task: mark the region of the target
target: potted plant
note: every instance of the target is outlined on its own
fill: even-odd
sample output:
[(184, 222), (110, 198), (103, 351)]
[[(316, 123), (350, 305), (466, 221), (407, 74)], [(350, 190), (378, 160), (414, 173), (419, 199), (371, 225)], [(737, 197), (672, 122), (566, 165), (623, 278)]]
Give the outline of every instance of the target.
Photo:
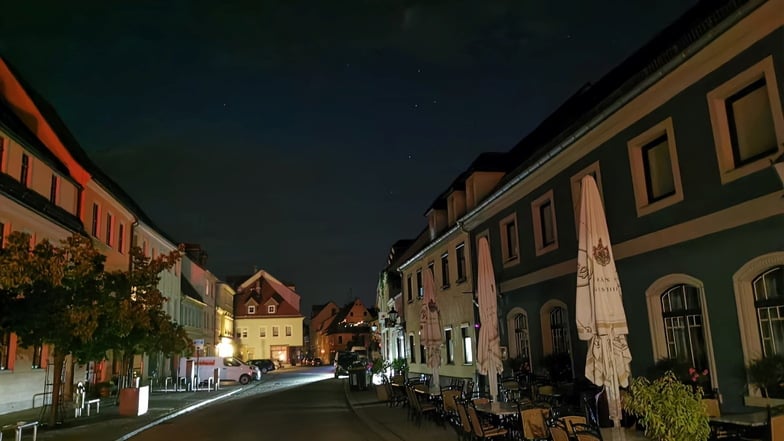
[(784, 355), (778, 354), (765, 357), (752, 361), (747, 368), (750, 381), (755, 387), (759, 389), (763, 397), (770, 398), (780, 399), (784, 398)]
[(407, 376), (408, 367), (407, 364), (407, 360), (404, 358), (397, 358), (391, 362), (391, 367), (393, 370), (394, 375), (398, 375)]
[(695, 389), (679, 380), (672, 371), (668, 371), (662, 376), (652, 381), (644, 377), (637, 377), (632, 380), (629, 390), (629, 394), (624, 398), (624, 408), (630, 413), (636, 416), (638, 421), (645, 427), (645, 435), (659, 441), (706, 441), (710, 434), (709, 419), (702, 401), (702, 391), (699, 387)]

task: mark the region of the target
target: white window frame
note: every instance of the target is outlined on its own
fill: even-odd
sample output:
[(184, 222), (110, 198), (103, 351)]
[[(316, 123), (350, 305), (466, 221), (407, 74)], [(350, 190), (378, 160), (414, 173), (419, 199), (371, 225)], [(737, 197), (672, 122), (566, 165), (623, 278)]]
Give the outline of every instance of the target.
[(284, 335), (287, 337), (291, 337), (293, 334), (293, 327), (290, 325), (285, 325), (284, 330)]
[(653, 359), (658, 360), (669, 357), (661, 301), (662, 294), (674, 286), (683, 284), (697, 288), (699, 292), (704, 336), (711, 378), (712, 387), (719, 388), (719, 374), (716, 365), (712, 340), (710, 322), (703, 281), (686, 274), (677, 273), (663, 276), (652, 283), (645, 291), (648, 313), (648, 322), (652, 341)]
[(268, 305), (267, 310), (268, 314), (275, 314), (276, 312), (276, 306), (274, 305)]
[[(558, 249), (559, 244), (558, 237), (558, 232), (556, 214), (554, 196), (554, 191), (550, 189), (532, 202), (531, 207), (534, 233), (535, 251), (537, 257)], [(541, 207), (549, 202), (550, 204), (554, 242), (545, 246), (543, 234), (540, 211)]]
[[(641, 217), (682, 201), (684, 197), (680, 174), (673, 120), (669, 117), (632, 139), (628, 143), (628, 153), (637, 212), (637, 216)], [(644, 163), (641, 149), (662, 135), (666, 135), (668, 148), (670, 156), (670, 164), (673, 176), (674, 190), (673, 194), (654, 201), (649, 201)]]
[(261, 326), (263, 327), (260, 327), (259, 337), (262, 338), (266, 338), (266, 326)]
[(256, 310), (256, 306), (254, 305), (248, 305), (247, 310), (248, 314), (255, 314)]
[[(768, 56), (721, 85), (707, 94), (707, 99), (712, 127), (721, 183), (726, 184), (742, 177), (768, 168), (771, 160), (784, 152), (784, 119), (772, 56)], [(730, 136), (729, 122), (726, 110), (725, 100), (755, 81), (764, 77), (765, 79), (769, 101), (778, 147), (777, 151), (736, 168), (735, 167)]]
[(247, 338), (248, 336), (248, 328), (244, 327), (246, 328), (241, 328), (241, 338)]
[(280, 337), (279, 326), (272, 326), (272, 337)]
[[(519, 229), (519, 224), (517, 220), (517, 213), (515, 212), (502, 219), (499, 223), (502, 257), (502, 264), (504, 268), (512, 266), (520, 263)], [(515, 249), (514, 255), (511, 250), (509, 248), (508, 225), (513, 224), (514, 236), (511, 241)]]
[[(744, 362), (745, 366), (762, 357), (763, 353), (757, 320), (758, 320), (756, 309), (754, 303), (754, 293), (752, 282), (759, 274), (770, 268), (784, 264), (784, 252), (780, 251), (758, 256), (747, 262), (737, 270), (733, 276), (734, 290)], [(750, 395), (761, 396), (760, 390), (749, 390)]]

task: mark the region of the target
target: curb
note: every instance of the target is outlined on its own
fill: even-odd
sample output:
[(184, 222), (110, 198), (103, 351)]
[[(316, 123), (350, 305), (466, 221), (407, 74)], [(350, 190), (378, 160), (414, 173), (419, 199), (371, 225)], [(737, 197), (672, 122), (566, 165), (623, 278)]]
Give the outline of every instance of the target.
[(212, 403), (219, 400), (226, 398), (250, 388), (242, 387), (219, 396), (211, 398), (172, 412), (149, 423), (117, 439), (116, 441), (125, 441), (135, 436), (144, 431), (164, 422)]

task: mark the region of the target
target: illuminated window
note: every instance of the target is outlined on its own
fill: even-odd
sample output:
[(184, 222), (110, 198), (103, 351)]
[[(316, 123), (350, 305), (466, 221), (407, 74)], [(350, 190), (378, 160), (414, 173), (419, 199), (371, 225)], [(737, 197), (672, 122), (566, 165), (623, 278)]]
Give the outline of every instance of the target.
[(454, 364), (455, 360), (454, 359), (454, 348), (453, 333), (451, 328), (446, 328), (444, 332), (445, 336), (445, 341), (447, 364)]
[(464, 358), (463, 362), (467, 365), (473, 363), (473, 359), (472, 338), (470, 334), (470, 329), (468, 325), (461, 325), (461, 336), (463, 344), (463, 352)]

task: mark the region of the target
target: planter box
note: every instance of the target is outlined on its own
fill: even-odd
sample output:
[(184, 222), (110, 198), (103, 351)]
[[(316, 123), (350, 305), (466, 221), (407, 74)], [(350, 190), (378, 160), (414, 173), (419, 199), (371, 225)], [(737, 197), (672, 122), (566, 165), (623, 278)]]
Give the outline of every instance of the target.
[(744, 396), (744, 405), (751, 407), (766, 407), (769, 405), (773, 407), (784, 405), (784, 399), (780, 398), (768, 398), (756, 396)]
[(383, 402), (387, 402), (390, 398), (388, 394), (387, 388), (383, 385), (375, 385), (376, 394), (378, 399)]
[(148, 410), (149, 400), (149, 385), (136, 388), (125, 388), (119, 391), (119, 413), (123, 416), (137, 416), (146, 414)]

